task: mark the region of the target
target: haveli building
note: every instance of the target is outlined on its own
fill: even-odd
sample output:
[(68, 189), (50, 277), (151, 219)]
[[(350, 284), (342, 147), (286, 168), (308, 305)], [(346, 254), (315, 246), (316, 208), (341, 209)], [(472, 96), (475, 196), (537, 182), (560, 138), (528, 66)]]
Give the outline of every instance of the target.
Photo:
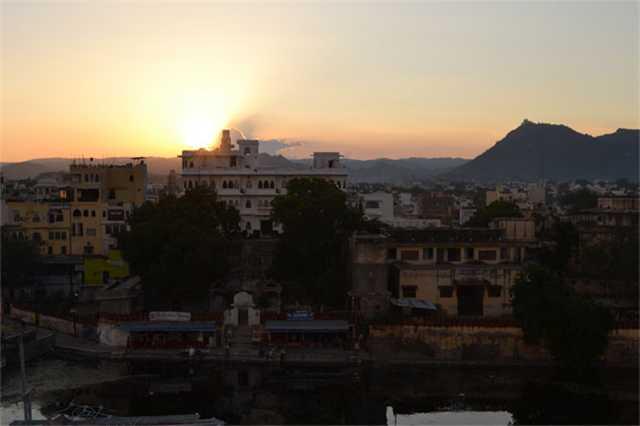
[(249, 235), (268, 235), (278, 230), (271, 220), (271, 203), (275, 196), (286, 193), (286, 188), (289, 181), (296, 178), (320, 178), (334, 182), (338, 188), (346, 189), (348, 172), (340, 162), (340, 154), (336, 152), (314, 152), (312, 165), (298, 167), (269, 161), (271, 157), (259, 153), (259, 140), (242, 139), (237, 141), (237, 147), (232, 145), (229, 130), (223, 130), (219, 146), (211, 150), (203, 149), (182, 151), (182, 174), (184, 188), (189, 189), (201, 184), (213, 187), (222, 201), (233, 206), (239, 211), (241, 219), (240, 228)]
[(35, 197), (10, 198), (3, 201), (3, 231), (10, 238), (36, 241), (45, 265), (42, 278), (54, 286), (60, 280), (60, 287), (67, 288), (67, 282), (72, 285), (108, 283), (112, 278), (120, 278), (128, 275), (128, 268), (117, 249), (117, 234), (126, 228), (126, 220), (133, 208), (145, 202), (145, 190), (147, 183), (147, 167), (142, 159), (135, 164), (117, 165), (96, 164), (92, 161), (74, 162), (60, 182), (47, 184), (45, 189), (38, 189)]
[(535, 236), (523, 230), (533, 230), (532, 225), (511, 224), (507, 218), (497, 221), (496, 229), (457, 228), (437, 228), (426, 230), (395, 230), (386, 235), (355, 235), (351, 242), (351, 257), (352, 289), (349, 293), (353, 309), (368, 317), (384, 314), (392, 303), (402, 305), (401, 301), (409, 299), (432, 304), (449, 316), (500, 316), (511, 314), (511, 298), (510, 291), (522, 269), (530, 249), (536, 246)]

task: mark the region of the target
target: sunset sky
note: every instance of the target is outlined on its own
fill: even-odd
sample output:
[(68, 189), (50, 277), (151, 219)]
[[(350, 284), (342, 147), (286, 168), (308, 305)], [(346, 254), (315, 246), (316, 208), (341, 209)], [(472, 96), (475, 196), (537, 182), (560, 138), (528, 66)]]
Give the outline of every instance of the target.
[(1, 66), (2, 162), (47, 157), (172, 156), (189, 147), (208, 144), (222, 126), (238, 127), (249, 137), (303, 143), (282, 153), (299, 158), (314, 150), (338, 150), (350, 158), (476, 156), (525, 119), (566, 124), (581, 132), (601, 135), (621, 127), (639, 127), (639, 62), (638, 3), (549, 2), (429, 2), (405, 4), (341, 3), (324, 4), (292, 3), (221, 4), (209, 2), (96, 1), (23, 3), (6, 1), (1, 4), (2, 61)]

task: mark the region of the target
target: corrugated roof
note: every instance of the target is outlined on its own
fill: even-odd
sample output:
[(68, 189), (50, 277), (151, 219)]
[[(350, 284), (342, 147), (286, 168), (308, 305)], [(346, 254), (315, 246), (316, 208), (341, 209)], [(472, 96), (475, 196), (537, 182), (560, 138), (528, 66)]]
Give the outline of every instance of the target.
[(211, 321), (172, 322), (158, 321), (148, 321), (144, 322), (135, 322), (123, 323), (119, 325), (122, 330), (132, 332), (216, 332), (216, 327), (215, 322)]
[(347, 331), (349, 328), (349, 324), (344, 320), (270, 320), (265, 322), (265, 327), (267, 331), (272, 332), (312, 332), (326, 332)]

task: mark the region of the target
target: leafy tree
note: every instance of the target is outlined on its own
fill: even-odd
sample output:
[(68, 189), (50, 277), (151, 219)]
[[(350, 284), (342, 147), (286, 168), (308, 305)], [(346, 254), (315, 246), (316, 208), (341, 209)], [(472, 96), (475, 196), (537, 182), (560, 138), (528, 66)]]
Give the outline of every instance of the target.
[(2, 272), (2, 283), (3, 289), (8, 289), (11, 295), (15, 288), (30, 284), (32, 282), (34, 273), (39, 268), (41, 259), (38, 248), (35, 242), (31, 240), (23, 240), (12, 238), (3, 229), (2, 236), (1, 258)]
[(568, 192), (559, 197), (559, 201), (562, 206), (569, 209), (572, 212), (596, 207), (598, 194), (588, 189), (584, 188), (576, 191)]
[(521, 217), (522, 215), (517, 205), (511, 202), (501, 200), (497, 200), (487, 206), (482, 208), (477, 211), (467, 224), (468, 226), (487, 227), (493, 219), (503, 217)]
[(125, 260), (129, 262), (132, 272), (141, 276), (145, 295), (145, 303), (149, 306), (165, 308), (171, 308), (183, 301), (200, 299), (205, 296), (211, 284), (223, 278), (229, 267), (228, 259), (234, 236), (239, 232), (239, 215), (237, 210), (218, 201), (215, 190), (201, 186), (188, 191), (183, 197), (177, 198), (173, 196), (162, 197), (157, 204), (147, 203), (136, 209), (129, 221), (130, 230), (121, 234), (119, 240)]
[(521, 325), (526, 341), (533, 343), (543, 343), (558, 362), (565, 368), (576, 371), (583, 371), (593, 366), (606, 350), (608, 342), (608, 336), (613, 324), (613, 320), (608, 310), (589, 299), (577, 295), (572, 288), (568, 287), (557, 273), (541, 266), (530, 266), (519, 278), (513, 288), (513, 314)]
[(336, 306), (343, 302), (347, 290), (346, 265), (347, 242), (349, 235), (363, 224), (362, 213), (358, 208), (351, 207), (347, 204), (346, 195), (331, 182), (320, 179), (301, 178), (291, 180), (287, 187), (287, 194), (278, 196), (273, 201), (272, 217), (275, 222), (282, 225), (283, 231), (279, 241), (273, 271), (276, 278), (285, 282), (285, 291), (291, 299), (302, 299), (308, 302)]
[(552, 244), (546, 246), (542, 249), (539, 256), (541, 263), (550, 268), (557, 273), (564, 274), (567, 270), (570, 261), (577, 253), (579, 241), (578, 232), (574, 225), (569, 222), (555, 222), (550, 228), (542, 237), (546, 241)]

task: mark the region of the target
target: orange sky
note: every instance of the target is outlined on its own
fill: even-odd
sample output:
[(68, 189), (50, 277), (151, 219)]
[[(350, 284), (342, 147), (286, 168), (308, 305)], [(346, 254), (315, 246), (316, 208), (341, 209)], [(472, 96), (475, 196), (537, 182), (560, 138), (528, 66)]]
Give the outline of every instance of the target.
[(182, 150), (208, 143), (223, 125), (237, 127), (250, 137), (303, 142), (283, 153), (301, 157), (314, 150), (337, 150), (352, 158), (427, 156), (476, 156), (525, 119), (566, 124), (580, 131), (595, 134), (610, 132), (619, 127), (638, 127), (638, 3), (436, 3), (393, 5), (300, 4), (128, 3), (58, 3), (30, 4), (5, 2), (0, 5), (2, 34), (1, 162), (47, 157), (175, 156)]

